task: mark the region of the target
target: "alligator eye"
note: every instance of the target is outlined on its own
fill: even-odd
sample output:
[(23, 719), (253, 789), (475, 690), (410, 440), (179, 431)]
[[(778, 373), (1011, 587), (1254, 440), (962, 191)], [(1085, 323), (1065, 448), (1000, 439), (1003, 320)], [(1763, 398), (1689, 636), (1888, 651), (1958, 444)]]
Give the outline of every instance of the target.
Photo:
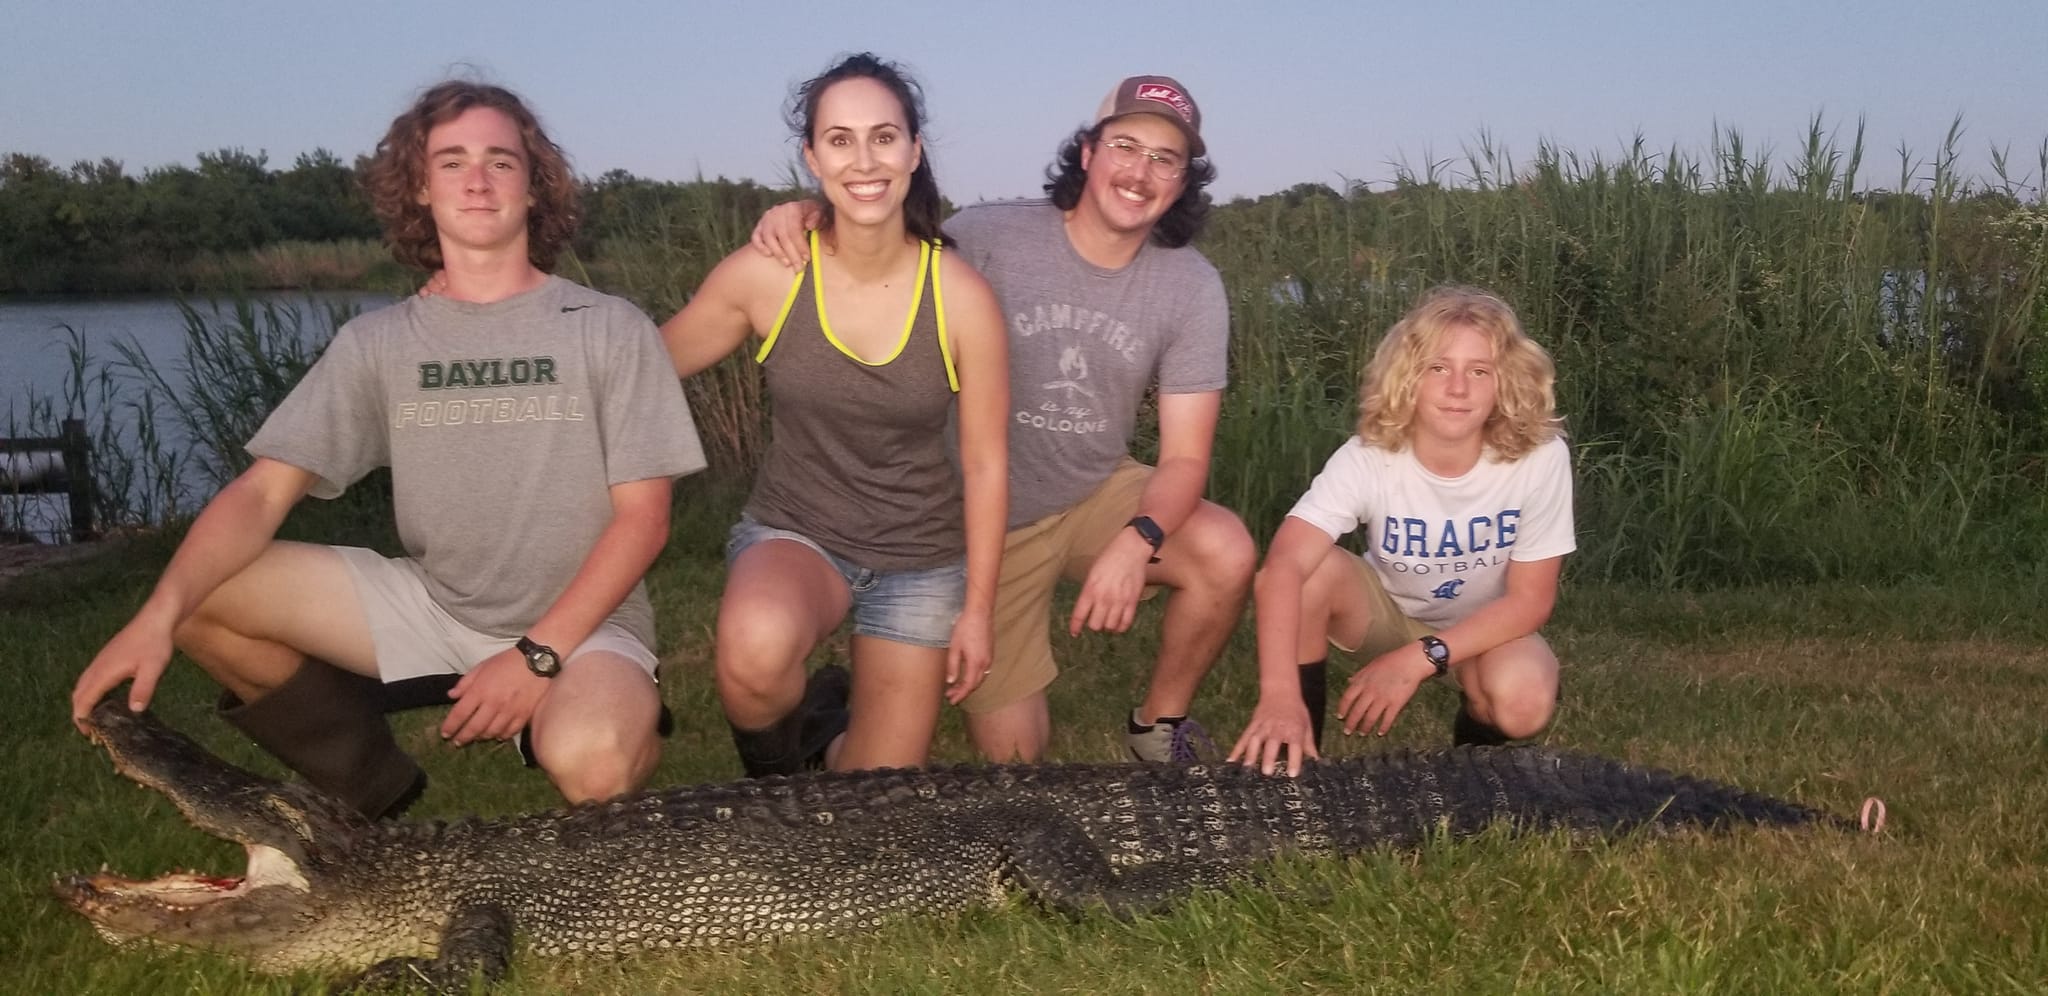
[(264, 805), (290, 826), (293, 832), (302, 840), (311, 843), (314, 839), (314, 831), (304, 811), (289, 801), (274, 794), (265, 796)]

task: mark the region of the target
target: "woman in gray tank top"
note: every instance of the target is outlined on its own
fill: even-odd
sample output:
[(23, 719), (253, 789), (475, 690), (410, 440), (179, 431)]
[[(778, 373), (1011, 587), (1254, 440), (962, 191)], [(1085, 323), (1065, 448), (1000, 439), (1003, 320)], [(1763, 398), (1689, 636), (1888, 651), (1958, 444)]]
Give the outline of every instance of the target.
[[(788, 115), (828, 207), (808, 266), (795, 274), (745, 246), (719, 263), (686, 307), (661, 328), (679, 374), (689, 377), (755, 339), (772, 406), (772, 439), (747, 507), (728, 544), (728, 576), (717, 628), (717, 687), (743, 763), (751, 776), (826, 765), (839, 770), (924, 764), (942, 699), (957, 702), (977, 686), (991, 665), (992, 610), (1005, 529), (1007, 376), (1001, 315), (988, 284), (942, 242), (939, 192), (921, 140), (921, 91), (894, 65), (861, 53), (799, 87)], [(851, 694), (860, 707), (846, 717), (847, 675), (831, 665), (806, 681), (805, 659), (850, 616), (853, 620)], [(947, 443), (947, 420), (957, 419), (958, 452)]]

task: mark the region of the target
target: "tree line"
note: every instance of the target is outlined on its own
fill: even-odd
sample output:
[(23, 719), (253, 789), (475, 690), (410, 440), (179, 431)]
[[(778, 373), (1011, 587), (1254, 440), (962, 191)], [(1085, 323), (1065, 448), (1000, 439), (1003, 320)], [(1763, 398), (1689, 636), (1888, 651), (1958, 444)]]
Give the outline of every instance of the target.
[[(218, 266), (221, 259), (254, 253), (352, 244), (361, 249), (339, 281), (390, 282), (369, 272), (381, 260), (380, 229), (358, 180), (368, 157), (347, 162), (325, 148), (298, 155), (288, 168), (272, 168), (266, 153), (231, 148), (198, 154), (195, 166), (176, 164), (131, 173), (121, 161), (107, 158), (61, 166), (42, 156), (15, 152), (0, 158), (0, 293), (71, 294), (149, 291), (203, 291), (266, 286), (302, 286), (303, 271), (268, 277), (257, 269)], [(788, 195), (748, 181), (715, 180), (686, 184), (645, 180), (617, 170), (583, 181), (585, 221), (576, 249), (583, 259), (595, 258), (603, 242), (625, 234), (678, 203), (702, 200), (754, 214)]]

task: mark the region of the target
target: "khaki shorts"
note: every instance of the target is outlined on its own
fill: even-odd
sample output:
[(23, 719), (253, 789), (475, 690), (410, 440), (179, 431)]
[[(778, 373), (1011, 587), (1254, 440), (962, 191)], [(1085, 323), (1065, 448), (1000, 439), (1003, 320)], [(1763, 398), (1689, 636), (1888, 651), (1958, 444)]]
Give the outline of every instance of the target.
[[(1404, 614), (1386, 590), (1379, 575), (1364, 559), (1340, 547), (1332, 551), (1331, 556), (1343, 556), (1353, 563), (1360, 573), (1367, 592), (1367, 604), (1371, 618), (1366, 634), (1357, 647), (1346, 647), (1332, 635), (1329, 641), (1332, 647), (1353, 655), (1362, 664), (1382, 654), (1436, 633), (1436, 628)], [(1445, 674), (1443, 679), (1456, 686), (1455, 671)]]
[(1127, 457), (1097, 489), (1073, 507), (1008, 532), (994, 608), (994, 655), (992, 672), (960, 705), (969, 712), (981, 713), (1000, 709), (1045, 689), (1059, 674), (1051, 648), (1053, 593), (1060, 578), (1083, 581), (1096, 556), (1134, 517), (1153, 469)]
[[(457, 621), (429, 596), (416, 561), (393, 559), (364, 548), (334, 547), (348, 567), (369, 626), (381, 681), (390, 684), (426, 677), (464, 674), (491, 656), (513, 646), (518, 640), (478, 632)], [(582, 655), (597, 651), (614, 653), (637, 663), (654, 677), (659, 662), (654, 652), (616, 622), (606, 621), (580, 645), (561, 657), (565, 666)]]

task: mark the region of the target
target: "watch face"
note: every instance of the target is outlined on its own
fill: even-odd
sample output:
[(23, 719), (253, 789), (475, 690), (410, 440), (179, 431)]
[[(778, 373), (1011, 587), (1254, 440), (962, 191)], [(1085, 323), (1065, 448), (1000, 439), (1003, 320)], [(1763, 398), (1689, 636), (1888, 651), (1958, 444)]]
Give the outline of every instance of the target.
[(560, 671), (560, 663), (558, 656), (551, 648), (534, 643), (529, 640), (521, 640), (518, 646), (531, 672), (542, 677), (553, 677)]
[(1440, 667), (1446, 665), (1450, 656), (1448, 646), (1440, 640), (1432, 637), (1422, 640), (1426, 656), (1430, 661)]

